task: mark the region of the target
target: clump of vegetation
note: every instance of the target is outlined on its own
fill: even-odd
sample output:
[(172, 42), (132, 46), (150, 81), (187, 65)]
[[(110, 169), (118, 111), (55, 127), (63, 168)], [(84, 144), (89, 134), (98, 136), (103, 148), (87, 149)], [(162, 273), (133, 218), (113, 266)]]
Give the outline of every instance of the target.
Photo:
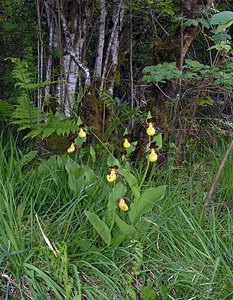
[[(146, 166), (141, 162), (128, 169), (129, 161), (120, 161), (110, 155), (104, 145), (96, 152), (88, 146), (74, 152), (48, 158), (39, 158), (35, 150), (24, 154), (18, 149), (15, 138), (9, 134), (8, 142), (1, 145), (1, 204), (0, 217), (1, 233), (0, 237), (1, 251), (1, 290), (6, 297), (25, 299), (29, 298), (74, 299), (112, 299), (113, 297), (131, 299), (177, 298), (187, 294), (187, 299), (194, 297), (203, 297), (213, 299), (220, 297), (229, 297), (232, 292), (232, 272), (228, 262), (231, 252), (231, 208), (226, 200), (221, 200), (223, 193), (227, 191), (229, 198), (228, 179), (229, 165), (222, 175), (221, 184), (216, 192), (217, 197), (214, 205), (204, 207), (207, 188), (213, 179), (209, 172), (215, 165), (217, 170), (219, 159), (217, 154), (220, 148), (211, 151), (207, 147), (205, 156), (192, 166), (175, 168), (171, 160), (165, 167), (145, 175)], [(109, 181), (107, 175), (108, 167), (110, 171), (108, 176), (115, 173), (114, 180)]]

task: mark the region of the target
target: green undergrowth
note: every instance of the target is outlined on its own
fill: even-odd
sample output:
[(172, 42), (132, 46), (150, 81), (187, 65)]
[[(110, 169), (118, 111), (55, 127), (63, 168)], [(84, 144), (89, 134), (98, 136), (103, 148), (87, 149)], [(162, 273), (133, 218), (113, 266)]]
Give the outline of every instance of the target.
[[(143, 161), (131, 167), (131, 173), (141, 185), (140, 193), (158, 186), (167, 185), (165, 198), (158, 198), (153, 207), (137, 218), (131, 214), (131, 224), (129, 216), (130, 210), (126, 212), (115, 209), (117, 221), (112, 223), (108, 221), (109, 197), (113, 193), (114, 183), (107, 182), (106, 177), (108, 169), (107, 158), (109, 153), (104, 149), (99, 148), (95, 158), (86, 151), (78, 154), (44, 157), (39, 156), (37, 151), (22, 151), (17, 148), (15, 140), (10, 136), (7, 144), (0, 144), (0, 299), (111, 299), (142, 299), (146, 300), (159, 299), (233, 299), (233, 292), (232, 251), (233, 251), (231, 194), (229, 188), (230, 180), (226, 180), (231, 175), (232, 165), (228, 163), (218, 185), (213, 199), (208, 207), (204, 206), (207, 194), (226, 147), (224, 143), (214, 149), (210, 149), (193, 165), (176, 168), (171, 160), (161, 167), (153, 166), (151, 175), (144, 176), (144, 166)], [(90, 219), (90, 213), (94, 214), (110, 229), (111, 238), (109, 242), (105, 235), (97, 230)], [(126, 171), (121, 171), (124, 175), (122, 179), (118, 178), (118, 186), (129, 186)], [(131, 199), (135, 191), (135, 186), (127, 189), (127, 197)], [(77, 162), (81, 169), (84, 165), (86, 170), (78, 169)], [(103, 231), (107, 228), (101, 222)]]

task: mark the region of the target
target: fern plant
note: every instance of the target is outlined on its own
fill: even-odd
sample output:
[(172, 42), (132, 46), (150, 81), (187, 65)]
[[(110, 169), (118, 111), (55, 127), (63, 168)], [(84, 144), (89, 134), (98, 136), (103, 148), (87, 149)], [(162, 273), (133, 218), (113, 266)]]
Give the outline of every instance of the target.
[(33, 74), (29, 70), (27, 63), (18, 59), (11, 59), (14, 64), (14, 68), (12, 72), (12, 78), (16, 81), (15, 86), (19, 88), (19, 95), (17, 98), (17, 103), (14, 111), (12, 114), (13, 119), (11, 123), (19, 125), (18, 130), (23, 130), (28, 129), (33, 130), (38, 128), (39, 124), (44, 121), (44, 117), (43, 112), (34, 105), (32, 98), (32, 92), (36, 87), (34, 83), (33, 84), (34, 79)]
[(34, 130), (40, 126), (40, 123), (44, 121), (44, 117), (43, 113), (40, 109), (36, 108), (29, 96), (29, 94), (24, 91), (20, 94), (20, 95), (17, 100), (17, 104), (13, 113), (12, 114), (13, 121), (11, 123), (19, 125), (18, 131), (19, 130), (29, 129)]
[(46, 138), (53, 134), (63, 135), (67, 135), (71, 132), (74, 132), (78, 130), (78, 123), (75, 122), (59, 113), (53, 114), (51, 111), (50, 114), (48, 118), (45, 122), (39, 124), (38, 128), (32, 130), (24, 137), (27, 138), (34, 138), (40, 136), (42, 137), (42, 139)]
[(17, 103), (14, 111), (12, 114), (12, 123), (19, 126), (18, 130), (23, 130), (28, 129), (29, 131), (24, 138), (34, 138), (40, 136), (44, 139), (55, 133), (59, 135), (64, 135), (78, 130), (78, 126), (81, 122), (79, 121), (75, 122), (58, 112), (54, 115), (51, 111), (49, 115), (45, 114), (41, 109), (37, 108), (33, 102), (33, 93), (34, 91), (47, 85), (48, 82), (39, 83), (34, 83), (34, 78), (33, 73), (29, 71), (29, 67), (25, 61), (21, 61), (17, 59), (13, 59), (15, 66), (12, 72), (12, 76), (16, 82), (15, 86), (18, 87), (20, 92), (17, 98)]

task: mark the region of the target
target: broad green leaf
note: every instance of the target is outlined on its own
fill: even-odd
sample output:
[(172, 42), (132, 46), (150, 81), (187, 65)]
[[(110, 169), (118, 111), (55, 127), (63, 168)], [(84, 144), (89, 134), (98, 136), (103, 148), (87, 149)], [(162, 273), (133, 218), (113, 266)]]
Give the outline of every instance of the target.
[(109, 244), (111, 241), (111, 235), (110, 231), (108, 227), (96, 214), (89, 211), (85, 211), (85, 214), (90, 222), (94, 228), (98, 233), (106, 244)]
[(80, 190), (82, 190), (84, 186), (84, 178), (85, 168), (80, 167), (79, 164), (68, 157), (67, 162), (65, 168), (68, 174), (68, 184), (71, 190), (72, 190), (76, 193), (80, 192)]
[(115, 210), (117, 208), (116, 201), (119, 198), (125, 197), (126, 195), (127, 189), (125, 185), (120, 182), (118, 182), (113, 188), (111, 192), (109, 193), (108, 210)]
[(116, 214), (115, 219), (115, 221), (117, 225), (123, 233), (127, 234), (128, 235), (136, 231), (135, 227), (131, 225), (128, 224), (124, 221)]
[(112, 242), (111, 246), (112, 248), (116, 248), (124, 241), (127, 236), (127, 235), (123, 233), (121, 234), (115, 235), (113, 239), (112, 238)]
[(78, 127), (83, 124), (83, 122), (79, 116), (77, 122), (77, 127)]
[(76, 144), (78, 148), (82, 148), (81, 147), (86, 140), (86, 138), (81, 138), (78, 136), (77, 138), (76, 136), (75, 143)]
[(226, 42), (227, 40), (231, 40), (231, 36), (229, 34), (223, 33), (218, 33), (220, 34), (216, 34), (212, 35), (212, 37), (216, 43), (222, 42)]
[(155, 142), (158, 147), (158, 150), (162, 148), (162, 134), (160, 133), (155, 136), (154, 137), (152, 141), (153, 142)]
[(198, 71), (206, 67), (205, 66), (205, 65), (202, 64), (197, 61), (190, 59), (185, 59), (185, 63), (184, 68), (189, 68), (193, 71)]
[(229, 68), (233, 69), (233, 61), (232, 61), (226, 64), (228, 65), (225, 65)]
[(216, 49), (218, 51), (224, 50), (229, 51), (231, 50), (231, 47), (229, 43), (227, 42), (221, 42), (207, 49), (208, 50)]
[(171, 63), (164, 62), (166, 63), (156, 65), (154, 66), (148, 66), (143, 69), (143, 73), (146, 74), (143, 76), (143, 80), (147, 82), (155, 82), (153, 83), (162, 82), (166, 82), (166, 80), (169, 80), (173, 78), (180, 78), (180, 77), (182, 74), (180, 70), (177, 67), (175, 62), (169, 62)]
[(86, 165), (83, 165), (82, 167), (84, 171), (85, 183), (86, 186), (92, 183), (96, 179), (96, 175), (93, 169)]
[(84, 172), (83, 168), (77, 168), (79, 169), (75, 170), (75, 173), (69, 173), (68, 178), (68, 184), (71, 190), (75, 192), (76, 193), (80, 192), (84, 187)]
[(117, 206), (116, 208), (116, 203), (114, 203), (115, 205), (114, 209), (113, 209), (106, 211), (105, 216), (104, 214), (103, 220), (107, 225), (110, 228), (112, 228), (115, 222), (116, 210)]
[(129, 148), (126, 149), (127, 155), (130, 155), (134, 150), (135, 152), (136, 144), (137, 146), (137, 141), (133, 142), (132, 142)]
[(182, 30), (184, 31), (187, 27), (194, 26), (198, 26), (198, 22), (199, 24), (198, 20), (194, 19), (188, 19), (183, 23), (182, 24)]
[(229, 28), (233, 23), (233, 19), (228, 22), (223, 24), (221, 24), (217, 27), (216, 31), (217, 35), (219, 33), (224, 33), (228, 27)]
[(120, 172), (124, 177), (124, 178), (128, 183), (133, 194), (135, 198), (135, 200), (139, 199), (140, 195), (140, 188), (139, 188), (137, 180), (135, 176), (130, 173), (130, 171), (126, 169), (121, 169)]
[(210, 22), (212, 25), (225, 24), (232, 20), (233, 20), (233, 12), (231, 11), (224, 11), (213, 15), (210, 20)]
[(116, 159), (112, 154), (108, 156), (107, 162), (108, 166), (118, 165), (116, 166), (120, 167), (120, 163), (118, 159)]
[(93, 147), (90, 145), (90, 151), (89, 149), (90, 153), (93, 163), (96, 161), (96, 153)]
[(163, 198), (165, 193), (166, 187), (165, 185), (157, 187), (153, 188), (150, 188), (144, 191), (144, 192), (140, 198), (132, 203), (130, 207), (129, 216), (131, 223), (131, 224), (135, 224), (140, 217), (146, 213), (152, 210), (156, 202), (162, 199)]

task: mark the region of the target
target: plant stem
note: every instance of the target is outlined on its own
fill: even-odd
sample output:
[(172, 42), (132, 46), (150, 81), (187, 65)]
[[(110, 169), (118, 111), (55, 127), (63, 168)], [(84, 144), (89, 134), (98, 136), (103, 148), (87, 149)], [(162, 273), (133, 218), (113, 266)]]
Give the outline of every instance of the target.
[(106, 147), (105, 143), (103, 143), (99, 137), (92, 131), (91, 130), (92, 135), (101, 143), (110, 155), (112, 155), (111, 151), (107, 148), (109, 147)]
[(147, 159), (147, 164), (145, 172), (143, 178), (139, 187), (140, 188), (141, 188), (145, 180), (146, 176), (147, 175), (150, 163), (149, 159), (148, 161)]
[[(149, 168), (150, 162), (148, 158), (147, 160), (147, 164), (143, 178), (139, 187), (140, 188), (141, 188), (146, 178)], [(151, 136), (149, 136), (148, 146), (149, 145), (151, 144)]]

